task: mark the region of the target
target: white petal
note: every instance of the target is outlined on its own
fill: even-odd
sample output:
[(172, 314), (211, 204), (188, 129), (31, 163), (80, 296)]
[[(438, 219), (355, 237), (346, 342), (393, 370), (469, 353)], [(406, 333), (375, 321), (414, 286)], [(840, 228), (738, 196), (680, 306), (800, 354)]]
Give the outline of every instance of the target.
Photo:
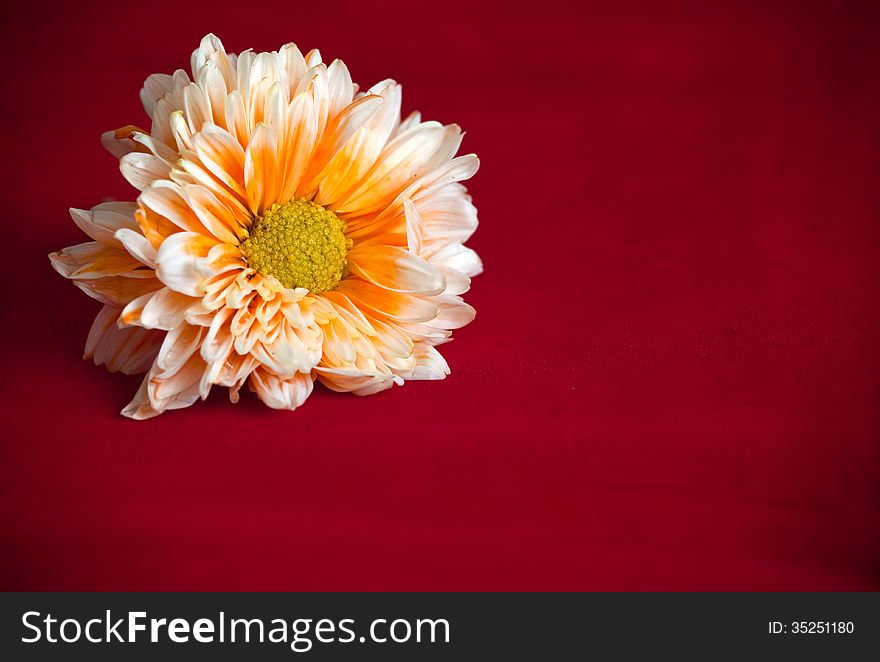
[(167, 332), (156, 359), (156, 366), (164, 377), (177, 373), (197, 350), (203, 334), (203, 328), (186, 324), (182, 324)]
[(149, 372), (142, 382), (140, 387), (132, 401), (120, 412), (123, 416), (137, 420), (144, 420), (158, 416), (161, 412), (154, 409), (150, 402), (148, 394), (148, 389), (150, 377)]
[(171, 92), (173, 87), (173, 80), (171, 75), (159, 73), (149, 76), (145, 81), (142, 89), (140, 93), (140, 97), (146, 112), (149, 116), (153, 116), (157, 101), (167, 94)]
[(119, 245), (119, 242), (115, 239), (114, 234), (119, 228), (129, 228), (135, 231), (139, 227), (134, 218), (134, 213), (137, 207), (136, 203), (125, 203), (112, 202), (100, 204), (90, 210), (70, 209), (70, 215), (78, 227), (93, 239), (109, 245)]
[(137, 148), (133, 136), (135, 131), (139, 131), (138, 127), (132, 125), (128, 125), (112, 131), (104, 132), (101, 136), (101, 143), (115, 158), (120, 159)]
[(216, 241), (201, 234), (190, 232), (180, 232), (172, 235), (163, 242), (158, 252), (157, 258), (158, 268), (156, 274), (160, 281), (175, 291), (191, 296), (201, 296), (204, 292), (203, 280), (212, 273), (206, 268), (204, 260), (213, 246), (217, 245)]
[(96, 365), (105, 365), (112, 372), (120, 371), (124, 374), (136, 374), (147, 370), (155, 358), (162, 339), (162, 333), (136, 327), (120, 328), (115, 324), (121, 310), (116, 307), (104, 306), (91, 327), (85, 349), (84, 358), (93, 360)]
[(299, 82), (303, 77), (307, 71), (308, 67), (302, 54), (298, 48), (294, 43), (287, 43), (279, 51), (279, 55), (286, 70), (290, 86), (291, 94), (295, 90)]
[(207, 122), (213, 122), (213, 117), (211, 109), (211, 105), (203, 89), (196, 83), (191, 83), (184, 91), (184, 104), (187, 123), (190, 130), (193, 134), (201, 130), (202, 126)]
[(390, 388), (395, 384), (403, 385), (403, 379), (396, 375), (388, 373), (364, 371), (356, 369), (336, 368), (320, 366), (315, 369), (322, 383), (332, 390), (340, 392), (351, 392), (357, 395), (371, 395)]
[(451, 295), (442, 295), (431, 299), (439, 306), (439, 313), (435, 319), (431, 320), (430, 325), (438, 328), (447, 329), (456, 329), (464, 326), (470, 323), (474, 319), (476, 312), (473, 307), (464, 302), (460, 297)]
[(442, 355), (433, 346), (420, 344), (415, 348), (414, 353), (416, 360), (416, 364), (409, 375), (405, 376), (406, 379), (419, 380), (441, 380), (451, 373), (448, 364)]
[(275, 409), (293, 410), (302, 405), (311, 393), (313, 388), (314, 378), (311, 374), (298, 373), (292, 377), (283, 380), (264, 369), (257, 369), (251, 373), (249, 383), (251, 388), (266, 405)]
[(155, 269), (157, 268), (157, 252), (150, 242), (140, 233), (128, 228), (123, 228), (116, 231), (114, 237), (120, 242), (130, 255), (142, 263)]
[(122, 308), (135, 299), (145, 294), (160, 288), (162, 284), (155, 278), (132, 278), (124, 276), (114, 276), (90, 280), (74, 280), (73, 283), (91, 297), (96, 299), (106, 304)]
[(408, 198), (404, 198), (403, 202), (405, 211), (406, 232), (408, 249), (416, 255), (422, 254), (423, 235), (421, 219), (417, 209), (413, 203)]
[(236, 76), (235, 67), (232, 59), (228, 56), (220, 39), (212, 34), (208, 34), (201, 41), (199, 48), (192, 53), (191, 64), (194, 79), (199, 79), (199, 74), (203, 68), (210, 64), (223, 76), (225, 86), (229, 89), (233, 89), (236, 82)]

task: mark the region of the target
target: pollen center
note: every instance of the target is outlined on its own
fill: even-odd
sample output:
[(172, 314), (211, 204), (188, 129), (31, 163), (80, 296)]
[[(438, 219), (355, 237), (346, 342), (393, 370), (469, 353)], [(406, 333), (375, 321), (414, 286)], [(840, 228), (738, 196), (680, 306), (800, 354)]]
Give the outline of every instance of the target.
[(343, 277), (346, 265), (346, 254), (350, 245), (344, 234), (345, 223), (332, 212), (314, 202), (302, 200), (295, 200), (283, 205), (275, 205), (254, 219), (248, 238), (241, 245), (241, 250), (250, 267), (264, 276), (273, 276), (284, 286), (290, 288), (304, 287), (314, 294), (334, 289)]

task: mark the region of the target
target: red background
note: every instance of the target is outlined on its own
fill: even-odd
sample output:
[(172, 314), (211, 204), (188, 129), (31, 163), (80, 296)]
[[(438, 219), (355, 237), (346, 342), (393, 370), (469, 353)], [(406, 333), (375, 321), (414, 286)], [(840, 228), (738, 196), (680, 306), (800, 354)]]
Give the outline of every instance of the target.
[[(682, 3), (662, 10), (654, 4), (543, 2), (518, 9), (506, 3), (146, 2), (113, 6), (28, 2), (4, 23), (4, 101), (2, 105), (4, 249), (0, 554), (3, 589), (505, 590), (638, 589), (880, 589), (880, 456), (878, 402), (880, 87), (880, 20), (865, 2)], [(290, 40), (345, 60), (363, 87), (389, 75), (403, 82), (405, 109), (466, 128), (465, 150), (480, 153), (483, 168), (470, 185), (483, 222), (472, 243), (487, 265), (468, 297), (479, 316), (445, 351), (454, 373), (445, 383), (415, 383), (365, 400), (319, 390), (294, 414), (271, 411), (249, 396), (235, 407), (218, 391), (205, 403), (143, 423), (119, 417), (141, 378), (113, 375), (79, 359), (96, 304), (51, 271), (46, 253), (83, 240), (65, 210), (133, 196), (97, 139), (102, 130), (146, 122), (137, 93), (147, 74), (188, 66), (190, 53), (208, 30), (219, 34), (229, 50), (271, 50)]]

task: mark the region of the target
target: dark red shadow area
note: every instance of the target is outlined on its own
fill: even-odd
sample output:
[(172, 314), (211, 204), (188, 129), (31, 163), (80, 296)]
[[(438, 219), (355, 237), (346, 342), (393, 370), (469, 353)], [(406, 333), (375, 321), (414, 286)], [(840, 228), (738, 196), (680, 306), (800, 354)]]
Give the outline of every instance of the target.
[[(505, 3), (246, 3), (219, 1), (115, 6), (31, 2), (4, 21), (5, 91), (0, 114), (4, 156), (3, 441), (0, 450), (0, 589), (184, 590), (880, 590), (880, 267), (880, 20), (871, 3), (769, 2), (748, 10), (734, 2), (659, 4), (548, 2), (516, 9)], [(216, 32), (229, 50), (272, 50), (289, 41), (344, 59), (362, 87), (391, 76), (404, 83), (404, 108), (467, 130), (463, 151), (479, 153), (483, 168), (469, 184), (482, 224), (472, 242), (487, 267), (467, 297), (479, 314), (444, 351), (454, 372), (444, 383), (414, 383), (367, 399), (320, 390), (295, 414), (269, 411), (249, 395), (234, 406), (218, 391), (207, 402), (142, 423), (118, 416), (140, 383), (79, 360), (89, 325), (99, 306), (51, 270), (46, 253), (83, 240), (66, 210), (134, 196), (98, 142), (102, 130), (147, 122), (137, 95), (147, 74), (185, 67), (202, 34)]]

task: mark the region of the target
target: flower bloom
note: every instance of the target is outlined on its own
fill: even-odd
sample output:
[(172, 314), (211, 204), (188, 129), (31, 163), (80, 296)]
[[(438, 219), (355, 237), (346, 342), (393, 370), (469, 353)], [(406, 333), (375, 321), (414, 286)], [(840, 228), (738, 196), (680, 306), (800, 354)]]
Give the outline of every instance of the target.
[(227, 54), (218, 38), (208, 34), (192, 56), (192, 78), (184, 71), (149, 76), (140, 95), (152, 123), (149, 132), (130, 125), (103, 135), (102, 142), (119, 161), (122, 175), (140, 192), (135, 202), (107, 202), (88, 210), (71, 209), (73, 220), (92, 240), (49, 255), (55, 269), (103, 305), (89, 333), (84, 355), (114, 371), (146, 374), (138, 393), (122, 414), (140, 420), (205, 399), (214, 385), (228, 388), (233, 403), (245, 382), (268, 407), (293, 410), (307, 400), (316, 379), (332, 390), (368, 395), (412, 379), (443, 379), (450, 369), (436, 348), (475, 316), (474, 310), (460, 298), (483, 267), (476, 253), (463, 245), (477, 227), (477, 213), (462, 183), (476, 172), (479, 160), (473, 154), (456, 157), (462, 138), (460, 127), (422, 120), (417, 112), (401, 120), (401, 88), (388, 79), (360, 94), (341, 60), (325, 65), (316, 49), (304, 55), (291, 43), (276, 52)]

